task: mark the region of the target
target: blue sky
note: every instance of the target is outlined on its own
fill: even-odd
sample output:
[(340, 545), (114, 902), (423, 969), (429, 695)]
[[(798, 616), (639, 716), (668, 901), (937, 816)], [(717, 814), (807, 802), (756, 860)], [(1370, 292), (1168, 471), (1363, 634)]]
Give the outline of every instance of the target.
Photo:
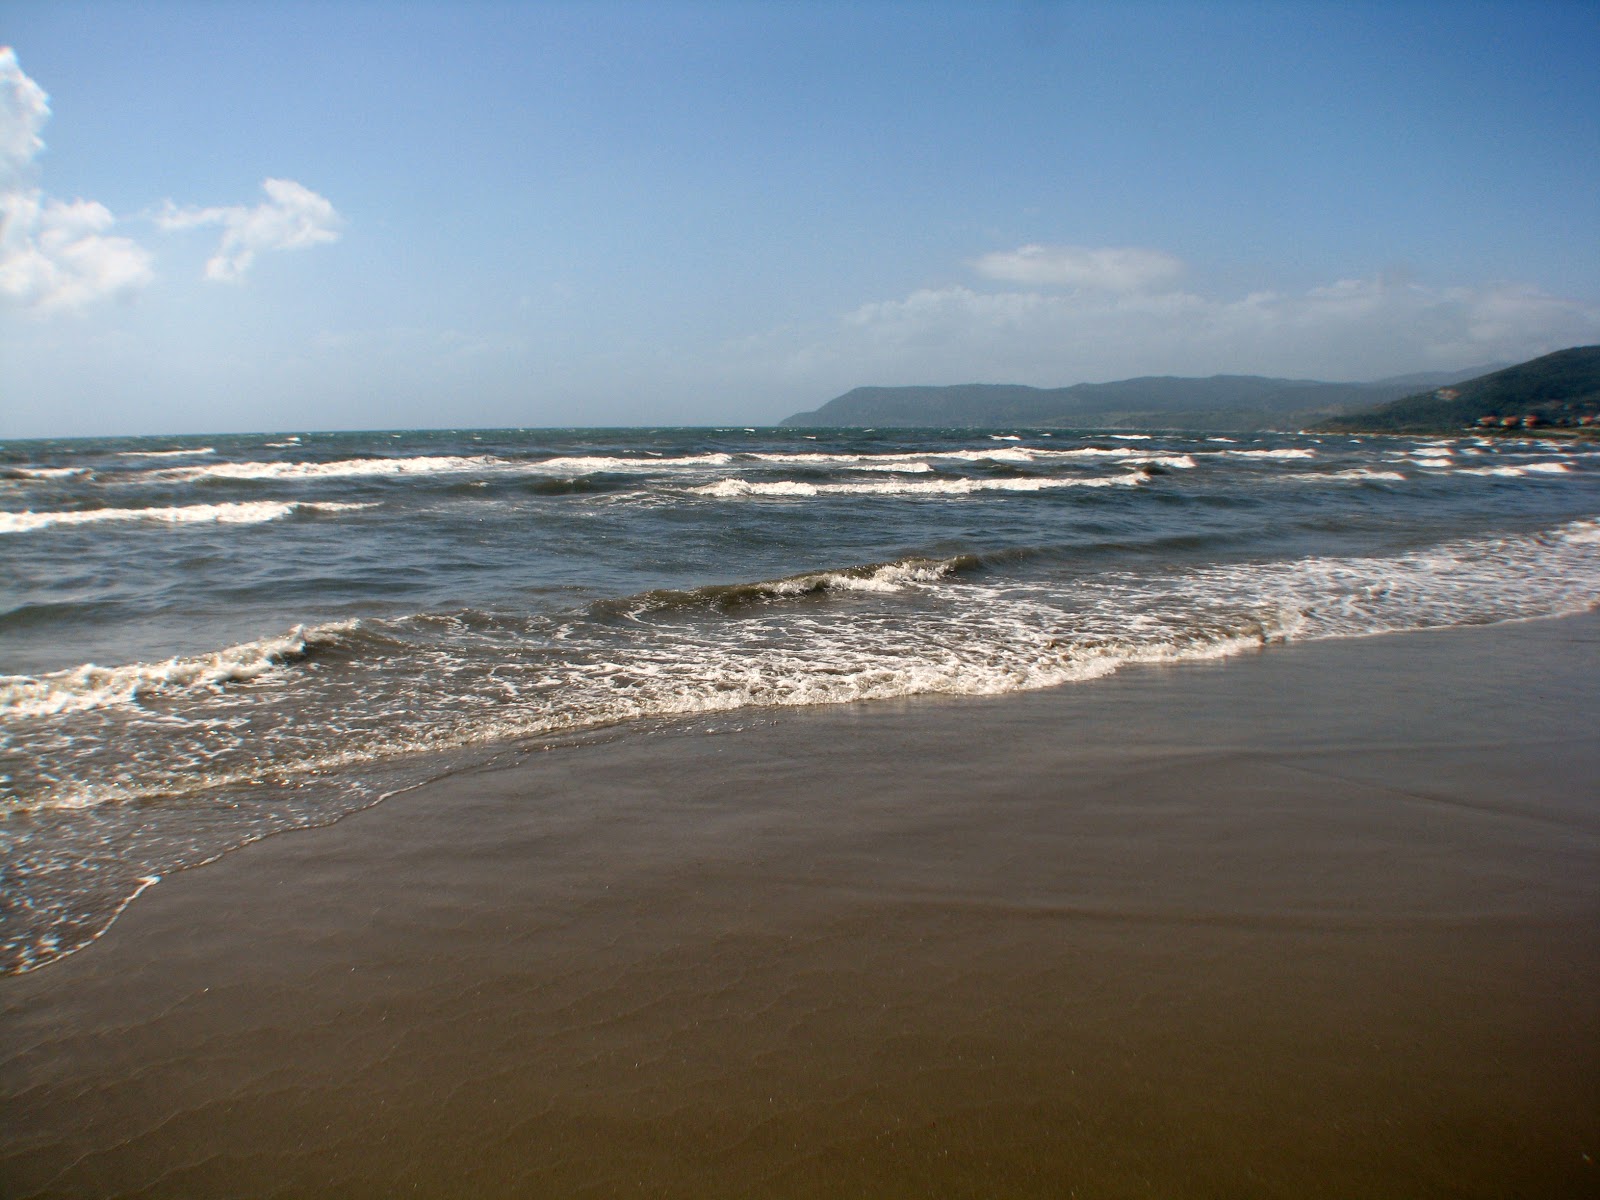
[(990, 381), (1058, 385), (1147, 374), (1253, 373), (1350, 380), (1511, 360), (1600, 339), (1600, 6), (1587, 3), (1431, 4), (234, 4), (10, 3), (0, 10), (0, 200), (0, 437), (448, 426), (766, 423), (859, 385)]

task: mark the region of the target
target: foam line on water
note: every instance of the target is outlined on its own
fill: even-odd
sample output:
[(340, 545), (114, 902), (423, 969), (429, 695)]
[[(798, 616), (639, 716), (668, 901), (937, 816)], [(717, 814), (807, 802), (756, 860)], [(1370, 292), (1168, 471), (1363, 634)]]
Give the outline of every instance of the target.
[(0, 718), (51, 716), (109, 706), (135, 704), (147, 697), (195, 689), (216, 689), (225, 684), (256, 679), (305, 657), (309, 640), (320, 634), (324, 637), (348, 625), (338, 624), (310, 630), (300, 625), (282, 635), (247, 642), (197, 656), (172, 658), (158, 663), (136, 663), (105, 668), (92, 663), (38, 676), (0, 676)]
[(904, 481), (821, 483), (798, 481), (758, 481), (730, 478), (688, 489), (693, 494), (719, 499), (737, 499), (751, 497), (780, 498), (802, 498), (835, 495), (929, 497), (951, 497), (990, 492), (1034, 492), (1077, 487), (1137, 486), (1148, 482), (1150, 477), (1142, 471), (1113, 476), (1073, 478), (1038, 477), (991, 479), (951, 479)]
[(119, 508), (34, 512), (0, 512), (0, 534), (30, 533), (55, 527), (89, 525), (110, 522), (150, 522), (169, 525), (214, 524), (252, 525), (278, 520), (297, 512), (331, 514), (375, 507), (369, 503), (327, 502), (274, 502), (256, 501), (170, 507)]

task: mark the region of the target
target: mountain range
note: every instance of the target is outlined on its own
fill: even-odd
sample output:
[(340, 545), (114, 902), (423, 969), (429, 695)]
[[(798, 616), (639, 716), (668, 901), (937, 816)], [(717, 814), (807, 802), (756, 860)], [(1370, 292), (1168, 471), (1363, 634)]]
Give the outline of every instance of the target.
[(1600, 346), (1582, 346), (1559, 351), (1453, 385), (1424, 390), (1370, 410), (1326, 420), (1313, 428), (1334, 432), (1437, 433), (1474, 429), (1540, 428), (1552, 431), (1586, 431), (1600, 427)]
[(1051, 388), (1006, 384), (970, 384), (939, 386), (860, 387), (831, 400), (813, 411), (794, 414), (780, 423), (792, 427), (995, 427), (1016, 425), (1040, 428), (1185, 429), (1233, 431), (1301, 429), (1328, 419), (1362, 411), (1424, 391), (1449, 387), (1497, 368), (1484, 366), (1457, 371), (1408, 375), (1366, 383), (1346, 383), (1236, 375), (1195, 378), (1160, 376)]

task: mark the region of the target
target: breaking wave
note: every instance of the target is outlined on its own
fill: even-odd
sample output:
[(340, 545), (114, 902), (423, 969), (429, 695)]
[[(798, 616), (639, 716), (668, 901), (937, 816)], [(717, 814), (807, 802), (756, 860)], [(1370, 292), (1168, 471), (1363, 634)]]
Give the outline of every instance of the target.
[(887, 563), (799, 574), (772, 580), (709, 586), (685, 590), (658, 589), (627, 598), (600, 600), (590, 607), (594, 614), (636, 619), (647, 613), (673, 609), (686, 611), (701, 610), (731, 613), (764, 603), (832, 593), (889, 593), (903, 590), (909, 586), (931, 584), (958, 574), (980, 570), (984, 562), (976, 555), (963, 555), (942, 559), (914, 557)]
[(196, 657), (175, 657), (164, 662), (105, 667), (90, 664), (38, 676), (0, 676), (0, 717), (39, 717), (135, 703), (152, 698), (197, 689), (217, 689), (226, 684), (255, 679), (305, 657), (311, 633), (301, 626), (283, 635), (236, 645)]
[(195, 457), (217, 454), (216, 448), (207, 446), (188, 449), (177, 449), (160, 451), (156, 450), (137, 450), (117, 452), (117, 457), (153, 459), (164, 459), (184, 457)]
[(494, 455), (389, 457), (356, 458), (317, 462), (281, 461), (259, 462), (231, 462), (157, 469), (146, 473), (151, 477), (171, 482), (192, 482), (204, 480), (263, 481), (375, 478), (461, 474), (551, 473), (590, 474), (605, 472), (652, 472), (675, 467), (722, 466), (733, 460), (726, 452), (673, 457), (564, 456), (545, 459), (502, 458)]
[(49, 512), (0, 512), (0, 534), (27, 533), (59, 526), (72, 526), (110, 522), (153, 522), (174, 525), (197, 524), (258, 524), (277, 520), (295, 513), (336, 513), (375, 507), (368, 503), (320, 502), (233, 502), (217, 504), (172, 507), (106, 508)]
[(987, 492), (1031, 492), (1078, 487), (1136, 486), (1148, 482), (1150, 477), (1144, 470), (1113, 476), (1060, 478), (1056, 477), (1028, 477), (989, 479), (970, 478), (906, 481), (815, 483), (800, 481), (754, 481), (730, 478), (689, 489), (691, 493), (719, 499), (734, 499), (746, 497), (772, 497), (785, 498), (839, 495), (853, 495), (950, 497)]

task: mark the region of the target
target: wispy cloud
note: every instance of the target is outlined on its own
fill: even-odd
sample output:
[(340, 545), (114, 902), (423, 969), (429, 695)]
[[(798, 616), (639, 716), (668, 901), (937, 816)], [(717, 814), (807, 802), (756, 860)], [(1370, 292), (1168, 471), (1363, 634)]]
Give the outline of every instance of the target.
[(1171, 283), (1183, 273), (1182, 261), (1162, 251), (1136, 247), (1094, 247), (1030, 244), (1007, 251), (996, 251), (982, 256), (973, 264), (978, 273), (990, 279), (1033, 286), (1056, 286), (1117, 292), (1139, 291)]
[(805, 336), (782, 331), (729, 348), (749, 371), (765, 368), (773, 378), (823, 391), (865, 383), (952, 383), (978, 380), (1056, 385), (1150, 374), (1203, 375), (1231, 372), (1358, 381), (1430, 368), (1453, 369), (1493, 361), (1517, 361), (1570, 345), (1600, 342), (1600, 308), (1519, 283), (1443, 287), (1384, 278), (1348, 279), (1300, 291), (1261, 291), (1233, 297), (1152, 285), (1137, 287), (1016, 288), (992, 291), (960, 285), (918, 290), (901, 298), (864, 304)]
[(305, 248), (338, 240), (343, 222), (330, 200), (292, 180), (268, 178), (261, 184), (268, 198), (252, 208), (243, 205), (180, 208), (170, 201), (156, 219), (162, 230), (173, 231), (219, 225), (224, 231), (216, 253), (206, 262), (205, 277), (215, 281), (239, 281), (262, 252)]
[(46, 92), (20, 69), (14, 49), (0, 46), (0, 298), (13, 305), (45, 311), (74, 309), (145, 286), (154, 278), (152, 255), (129, 238), (108, 235), (117, 220), (104, 205), (81, 199), (65, 202), (46, 198), (36, 181), (35, 159), (45, 146), (40, 132), (51, 114)]

